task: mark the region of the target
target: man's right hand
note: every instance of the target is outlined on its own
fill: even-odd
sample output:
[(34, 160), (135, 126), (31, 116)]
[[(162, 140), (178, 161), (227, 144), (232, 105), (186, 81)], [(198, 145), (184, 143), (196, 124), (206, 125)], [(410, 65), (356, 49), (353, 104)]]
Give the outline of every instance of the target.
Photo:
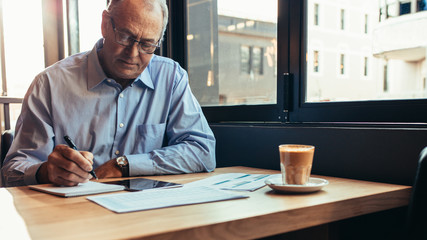
[(39, 183), (52, 183), (58, 185), (70, 186), (74, 186), (79, 183), (83, 183), (88, 181), (92, 177), (88, 172), (92, 170), (93, 160), (93, 155), (91, 152), (83, 151), (78, 151), (71, 148), (65, 145), (57, 145), (54, 149), (52, 153), (48, 156), (48, 160), (41, 165), (37, 173), (36, 178)]

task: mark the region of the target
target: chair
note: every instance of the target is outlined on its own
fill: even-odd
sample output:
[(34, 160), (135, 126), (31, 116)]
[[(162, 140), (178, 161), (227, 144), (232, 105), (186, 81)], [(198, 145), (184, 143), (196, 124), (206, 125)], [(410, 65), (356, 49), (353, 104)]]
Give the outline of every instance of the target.
[(5, 157), (11, 145), (14, 138), (14, 130), (6, 130), (2, 133), (1, 138), (1, 154), (0, 163), (0, 167), (2, 167)]
[(407, 224), (408, 236), (410, 236), (410, 239), (427, 239), (427, 146), (420, 153), (418, 165), (416, 174), (413, 186), (412, 193), (410, 201), (408, 208), (408, 215)]

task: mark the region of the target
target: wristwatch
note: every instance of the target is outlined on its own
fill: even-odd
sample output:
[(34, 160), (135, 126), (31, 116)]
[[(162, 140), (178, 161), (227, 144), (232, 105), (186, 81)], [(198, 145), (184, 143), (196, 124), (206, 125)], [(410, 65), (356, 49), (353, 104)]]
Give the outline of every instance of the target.
[(121, 156), (117, 158), (116, 157), (116, 161), (117, 165), (120, 169), (122, 173), (122, 177), (129, 177), (129, 163), (127, 158), (125, 157), (127, 156)]

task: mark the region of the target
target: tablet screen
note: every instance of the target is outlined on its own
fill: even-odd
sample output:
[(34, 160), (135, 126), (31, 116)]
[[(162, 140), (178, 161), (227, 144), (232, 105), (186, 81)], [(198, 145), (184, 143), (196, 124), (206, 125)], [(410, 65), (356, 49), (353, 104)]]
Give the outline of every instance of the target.
[(125, 186), (125, 190), (132, 191), (138, 191), (155, 188), (164, 188), (181, 187), (182, 185), (180, 184), (169, 182), (155, 180), (142, 178), (136, 178), (134, 179), (123, 180), (119, 181), (107, 182), (104, 183), (112, 184), (116, 184)]

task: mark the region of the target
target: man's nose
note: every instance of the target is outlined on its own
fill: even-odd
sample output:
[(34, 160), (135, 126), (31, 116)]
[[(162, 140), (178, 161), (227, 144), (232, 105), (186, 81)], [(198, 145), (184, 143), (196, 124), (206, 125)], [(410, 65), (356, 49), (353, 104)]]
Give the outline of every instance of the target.
[(127, 49), (127, 54), (132, 57), (134, 57), (138, 56), (140, 52), (139, 51), (139, 43), (137, 41), (133, 40), (134, 41), (133, 44), (129, 45), (126, 49)]

